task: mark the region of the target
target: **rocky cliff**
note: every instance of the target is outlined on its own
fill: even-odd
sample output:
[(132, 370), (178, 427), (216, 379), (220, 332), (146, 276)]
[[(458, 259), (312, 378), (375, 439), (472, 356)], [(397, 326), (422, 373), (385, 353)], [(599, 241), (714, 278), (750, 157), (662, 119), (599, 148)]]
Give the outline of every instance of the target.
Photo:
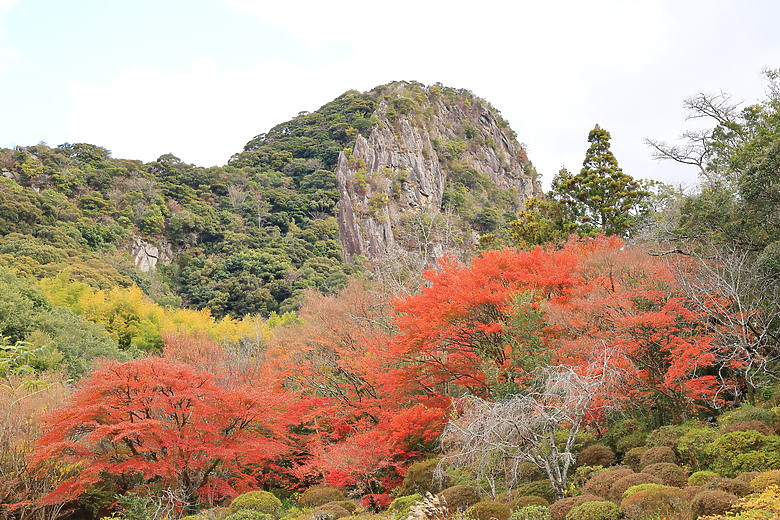
[[(451, 89), (437, 85), (426, 87), (418, 83), (399, 82), (379, 87), (370, 93), (378, 99), (369, 136), (357, 135), (353, 147), (339, 154), (336, 171), (339, 192), (338, 221), (344, 257), (348, 260), (356, 255), (374, 258), (389, 252), (399, 245), (407, 249), (411, 243), (419, 243), (421, 237), (409, 236), (421, 232), (420, 219), (429, 221), (446, 212), (452, 216), (463, 240), (475, 242), (479, 235), (495, 231), (513, 218), (526, 199), (538, 192), (535, 174), (523, 148), (498, 112), (490, 104), (467, 91)], [(428, 243), (426, 253), (435, 255), (442, 245)]]

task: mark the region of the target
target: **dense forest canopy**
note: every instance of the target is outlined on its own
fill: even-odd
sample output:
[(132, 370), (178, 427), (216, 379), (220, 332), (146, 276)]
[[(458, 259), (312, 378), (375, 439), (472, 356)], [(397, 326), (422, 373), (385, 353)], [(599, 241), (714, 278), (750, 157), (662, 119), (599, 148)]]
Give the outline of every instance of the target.
[[(610, 147), (610, 133), (597, 124), (583, 139), (583, 165), (577, 174), (562, 168), (546, 194), (538, 192), (517, 211), (497, 183), (467, 165), (462, 153), (490, 141), (470, 125), (459, 126), (434, 151), (447, 177), (441, 207), (457, 220), (419, 212), (417, 245), (435, 235), (435, 226), (458, 225), (457, 240), (405, 251), (403, 257), (344, 260), (336, 212), (340, 198), (336, 166), (387, 117), (400, 133), (404, 115), (427, 121), (424, 100), (432, 97), (461, 108), (482, 102), (466, 91), (402, 81), (364, 93), (349, 91), (311, 114), (306, 112), (255, 137), (223, 167), (201, 168), (167, 154), (150, 163), (114, 158), (102, 147), (81, 142), (0, 149), (0, 501), (3, 518), (128, 518), (333, 519), (385, 510), (386, 518), (538, 519), (775, 518), (780, 514), (780, 409), (777, 377), (780, 369), (780, 195), (780, 74), (769, 70), (766, 98), (750, 106), (733, 106), (727, 96), (700, 94), (685, 102), (693, 118), (709, 121), (708, 129), (685, 132), (680, 145), (648, 140), (656, 156), (700, 168), (702, 185), (688, 193), (624, 173)], [(523, 157), (529, 178), (536, 182), (532, 165)]]

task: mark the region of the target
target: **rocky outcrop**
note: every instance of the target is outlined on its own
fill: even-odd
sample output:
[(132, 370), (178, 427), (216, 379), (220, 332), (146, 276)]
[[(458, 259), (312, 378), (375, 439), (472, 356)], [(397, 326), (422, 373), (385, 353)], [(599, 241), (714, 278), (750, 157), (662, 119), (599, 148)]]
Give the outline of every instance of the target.
[(138, 269), (143, 272), (148, 272), (156, 269), (158, 262), (165, 264), (170, 263), (173, 257), (172, 249), (170, 243), (164, 243), (159, 247), (139, 237), (134, 237), (131, 249), (131, 254), (133, 255), (135, 264)]
[[(467, 91), (458, 91), (437, 86), (425, 88), (418, 84), (396, 83), (374, 90), (381, 99), (374, 114), (376, 122), (367, 138), (358, 134), (352, 150), (340, 153), (336, 171), (340, 195), (338, 218), (344, 257), (348, 260), (356, 255), (374, 258), (392, 250), (408, 227), (402, 225), (405, 220), (421, 214), (434, 215), (450, 206), (460, 217), (462, 227), (474, 227), (470, 220), (478, 220), (479, 212), (491, 208), (494, 213), (516, 212), (538, 189), (526, 154), (496, 110)], [(454, 199), (465, 190), (470, 192), (466, 203)], [(467, 204), (468, 208), (457, 206)]]

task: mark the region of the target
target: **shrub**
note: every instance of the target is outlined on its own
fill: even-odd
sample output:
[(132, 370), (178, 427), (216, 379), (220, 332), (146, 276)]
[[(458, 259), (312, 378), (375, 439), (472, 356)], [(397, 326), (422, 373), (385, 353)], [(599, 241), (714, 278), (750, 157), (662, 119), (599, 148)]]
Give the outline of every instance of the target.
[(405, 518), (408, 516), (410, 508), (417, 502), (422, 500), (422, 495), (418, 493), (410, 495), (401, 496), (394, 499), (388, 507), (388, 511), (394, 518)]
[(510, 508), (505, 504), (492, 500), (486, 500), (478, 502), (467, 509), (465, 513), (465, 517), (477, 520), (489, 520), (492, 518), (499, 520), (508, 520), (511, 513)]
[(627, 475), (634, 474), (633, 470), (626, 468), (617, 468), (615, 469), (609, 470), (596, 474), (584, 484), (583, 488), (584, 492), (598, 496), (604, 499), (609, 498), (610, 486), (617, 480)]
[(607, 467), (613, 465), (616, 458), (614, 452), (608, 446), (601, 444), (592, 444), (584, 449), (577, 458), (577, 464), (581, 466), (600, 466)]
[(711, 481), (720, 477), (718, 473), (708, 470), (700, 470), (702, 471), (697, 471), (691, 474), (688, 479), (688, 486), (697, 486), (704, 485)]
[(765, 435), (774, 435), (774, 430), (765, 423), (757, 420), (752, 420), (750, 421), (735, 421), (722, 426), (720, 430), (723, 434), (739, 431), (756, 431)]
[(303, 508), (311, 508), (323, 505), (335, 501), (341, 501), (347, 499), (341, 491), (334, 487), (326, 485), (316, 485), (318, 486), (313, 486), (304, 491), (297, 500), (298, 505)]
[(665, 446), (658, 446), (656, 447), (648, 448), (642, 455), (640, 459), (640, 468), (643, 469), (649, 465), (659, 463), (677, 463), (677, 458), (672, 448)]
[(316, 508), (313, 513), (313, 517), (318, 520), (323, 519), (335, 520), (346, 517), (351, 516), (350, 511), (338, 505), (332, 504), (325, 504)]
[(566, 515), (565, 520), (618, 520), (621, 514), (619, 507), (615, 503), (607, 501), (602, 501), (598, 502), (587, 502), (575, 507)]
[(772, 518), (780, 518), (780, 487), (775, 485), (771, 485), (758, 494), (755, 494), (741, 500), (735, 508), (740, 511), (740, 517), (747, 519)]
[(416, 462), (410, 465), (404, 478), (402, 488), (404, 494), (409, 495), (417, 493), (424, 494), (427, 492), (436, 493), (442, 489), (442, 485), (447, 486), (446, 482), (437, 483), (434, 477), (434, 472), (440, 460), (435, 458)]
[(480, 501), (480, 497), (478, 491), (473, 487), (462, 485), (456, 485), (443, 490), (438, 496), (441, 499), (443, 499), (445, 505), (449, 511), (456, 511), (461, 508), (467, 508), (475, 504)]
[(609, 427), (607, 431), (602, 436), (600, 440), (618, 451), (617, 446), (619, 441), (624, 438), (631, 435), (639, 434), (646, 438), (647, 433), (643, 425), (638, 421), (631, 419), (627, 419), (618, 421)]
[(642, 520), (656, 517), (685, 518), (688, 514), (687, 497), (685, 492), (681, 489), (665, 486), (659, 486), (646, 489), (636, 492), (621, 502), (620, 507), (628, 520)]
[(687, 485), (688, 479), (688, 472), (676, 464), (670, 463), (657, 463), (646, 466), (642, 471), (643, 473), (647, 473), (656, 477), (661, 480), (663, 484), (676, 487), (683, 487)]
[(551, 514), (549, 508), (550, 507), (538, 505), (529, 505), (515, 510), (511, 515), (509, 520), (551, 520)]
[(768, 436), (756, 431), (740, 431), (723, 434), (708, 447), (708, 451), (714, 458), (710, 468), (726, 476), (733, 477), (742, 472), (750, 470), (759, 470), (763, 471), (776, 469), (780, 469), (780, 436), (774, 435)]
[(751, 481), (757, 476), (758, 476), (762, 473), (758, 471), (750, 471), (748, 472), (741, 473), (735, 477), (736, 479), (744, 482), (750, 485)]
[(759, 493), (771, 485), (780, 485), (780, 470), (769, 471), (763, 472), (753, 478), (750, 482), (750, 486), (753, 491)]
[(750, 485), (743, 481), (735, 479), (725, 478), (716, 478), (704, 485), (704, 489), (713, 490), (721, 490), (735, 495), (739, 497), (746, 496), (752, 492)]
[(701, 490), (691, 501), (691, 509), (694, 517), (710, 515), (719, 515), (727, 513), (737, 501), (737, 496), (720, 490)]
[(550, 503), (547, 499), (537, 496), (522, 496), (510, 501), (508, 505), (510, 510), (514, 510), (523, 508), (534, 505), (549, 507)]
[(240, 509), (230, 514), (223, 519), (226, 520), (271, 520), (275, 517), (266, 513), (251, 509)]
[(743, 404), (738, 408), (724, 414), (719, 417), (718, 421), (722, 428), (726, 427), (735, 422), (739, 422), (758, 421), (764, 423), (769, 423), (775, 418), (773, 413), (770, 409), (761, 408), (748, 404)]
[(587, 502), (599, 502), (603, 500), (602, 498), (592, 494), (586, 494), (578, 496), (564, 498), (553, 503), (549, 508), (552, 520), (563, 520), (572, 509)]
[(669, 425), (660, 427), (649, 434), (647, 439), (646, 446), (649, 447), (658, 447), (665, 446), (672, 449), (676, 447), (680, 438), (687, 432), (691, 425)]
[(516, 497), (525, 496), (538, 496), (546, 499), (551, 503), (555, 501), (555, 494), (550, 481), (545, 479), (531, 482), (517, 488), (516, 493)]
[(619, 502), (629, 497), (638, 492), (643, 491), (649, 489), (656, 489), (666, 487), (662, 484), (650, 483), (644, 483), (629, 487), (623, 494), (618, 501)]
[(688, 466), (696, 469), (708, 467), (712, 460), (712, 456), (707, 448), (718, 438), (719, 433), (715, 428), (706, 426), (696, 428), (692, 428), (682, 436), (679, 440), (676, 448), (682, 462)]
[(663, 484), (663, 482), (656, 476), (646, 473), (633, 473), (618, 479), (611, 484), (609, 489), (608, 498), (615, 501), (620, 501), (623, 497), (624, 492), (631, 487), (643, 484)]
[(278, 515), (282, 505), (280, 500), (270, 492), (259, 490), (255, 490), (237, 496), (230, 504), (230, 508), (232, 512), (236, 512), (240, 510), (253, 510), (273, 516)]
[(641, 447), (636, 447), (631, 449), (626, 452), (622, 461), (625, 466), (627, 466), (635, 471), (639, 471), (641, 464), (641, 458), (644, 453), (649, 449), (641, 445)]
[(347, 500), (342, 500), (340, 501), (335, 501), (327, 503), (326, 505), (337, 505), (344, 508), (351, 513), (355, 512), (358, 506), (354, 502)]
[(615, 451), (621, 454), (625, 454), (632, 449), (640, 447), (644, 447), (647, 437), (647, 433), (643, 432), (638, 432), (626, 436), (618, 440), (615, 447)]

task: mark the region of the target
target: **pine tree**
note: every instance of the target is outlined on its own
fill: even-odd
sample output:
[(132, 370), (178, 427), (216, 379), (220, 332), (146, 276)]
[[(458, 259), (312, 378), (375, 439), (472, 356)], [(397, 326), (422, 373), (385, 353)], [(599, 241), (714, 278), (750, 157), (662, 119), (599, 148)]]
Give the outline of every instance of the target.
[(610, 148), (610, 133), (596, 125), (587, 138), (590, 144), (580, 174), (573, 175), (563, 168), (553, 181), (552, 185), (554, 198), (565, 204), (568, 208), (580, 234), (592, 234), (602, 231), (609, 235), (626, 235), (643, 201), (651, 195), (642, 182), (634, 179), (623, 172)]

